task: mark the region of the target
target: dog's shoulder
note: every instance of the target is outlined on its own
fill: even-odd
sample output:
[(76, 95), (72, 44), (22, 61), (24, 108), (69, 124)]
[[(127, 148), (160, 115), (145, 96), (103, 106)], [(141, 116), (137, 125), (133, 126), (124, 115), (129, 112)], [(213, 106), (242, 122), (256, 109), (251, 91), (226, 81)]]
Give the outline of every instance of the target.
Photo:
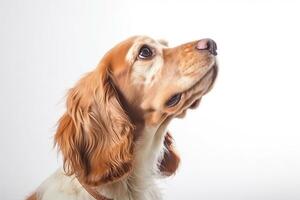
[(51, 175), (41, 184), (37, 190), (36, 194), (39, 200), (60, 200), (79, 199), (92, 200), (93, 198), (86, 192), (78, 181), (75, 177), (76, 176), (66, 176), (62, 169), (58, 169), (56, 172)]

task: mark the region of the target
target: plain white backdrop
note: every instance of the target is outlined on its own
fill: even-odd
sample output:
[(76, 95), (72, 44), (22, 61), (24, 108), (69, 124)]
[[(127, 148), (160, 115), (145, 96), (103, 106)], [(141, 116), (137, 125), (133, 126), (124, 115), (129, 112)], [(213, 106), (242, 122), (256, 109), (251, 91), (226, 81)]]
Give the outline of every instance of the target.
[(182, 199), (203, 200), (300, 200), (300, 63), (299, 58), (300, 36), (300, 4), (295, 1), (216, 1), (124, 1), (36, 0), (0, 0), (0, 104), (1, 108), (0, 121), (0, 200), (15, 200), (22, 199), (34, 189), (61, 164), (61, 159), (52, 145), (57, 121), (64, 110), (64, 96), (67, 90), (86, 72), (94, 68), (104, 53), (121, 40), (133, 35), (147, 35), (168, 40), (171, 46), (198, 39), (209, 37), (214, 39), (218, 45), (220, 72), (214, 89), (203, 100), (197, 111), (189, 111), (186, 119), (173, 121), (170, 128), (182, 158), (181, 166), (176, 176), (162, 181), (161, 185), (166, 200)]

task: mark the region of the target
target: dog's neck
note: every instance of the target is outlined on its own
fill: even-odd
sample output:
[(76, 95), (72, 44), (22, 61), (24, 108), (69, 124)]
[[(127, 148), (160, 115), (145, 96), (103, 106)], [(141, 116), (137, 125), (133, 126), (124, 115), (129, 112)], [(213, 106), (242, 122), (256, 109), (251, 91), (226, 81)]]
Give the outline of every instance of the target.
[(145, 126), (139, 134), (139, 138), (135, 142), (135, 159), (133, 162), (133, 169), (131, 173), (126, 178), (114, 183), (105, 186), (100, 188), (99, 192), (105, 196), (117, 200), (121, 199), (124, 200), (140, 200), (161, 199), (160, 191), (157, 187), (155, 178), (159, 177), (158, 165), (162, 158), (164, 150), (164, 146), (163, 144), (166, 131), (169, 120), (164, 120), (166, 121), (159, 126)]

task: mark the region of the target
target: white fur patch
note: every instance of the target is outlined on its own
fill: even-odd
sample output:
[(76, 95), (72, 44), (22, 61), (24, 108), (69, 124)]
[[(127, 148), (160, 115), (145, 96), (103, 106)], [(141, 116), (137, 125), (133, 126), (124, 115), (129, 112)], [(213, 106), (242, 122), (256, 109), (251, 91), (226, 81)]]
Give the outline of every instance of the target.
[[(133, 45), (132, 46), (128, 51), (126, 58), (127, 62), (129, 62), (132, 66), (132, 71), (133, 71), (132, 75), (133, 83), (139, 84), (143, 84), (146, 86), (150, 86), (154, 83), (155, 79), (155, 75), (159, 72), (162, 67), (164, 63), (164, 61), (162, 55), (162, 51), (165, 46), (158, 42), (151, 39), (151, 38), (146, 37), (142, 37), (135, 40)], [(152, 59), (148, 60), (141, 60), (137, 59), (140, 47), (145, 44), (151, 47), (153, 50), (154, 55)]]
[(86, 191), (77, 180), (74, 176), (66, 176), (63, 171), (59, 169), (42, 183), (40, 187), (38, 188), (37, 193), (39, 200), (67, 200), (71, 199), (86, 200), (93, 200), (95, 199), (86, 192)]
[[(157, 56), (151, 61), (145, 61), (148, 63), (141, 63), (144, 61), (137, 61), (139, 62), (133, 65), (133, 69), (132, 78), (134, 83), (144, 84), (146, 86), (151, 86), (155, 81), (156, 80), (155, 77), (161, 69), (163, 65), (163, 60), (161, 56)], [(147, 62), (151, 62), (150, 64)]]

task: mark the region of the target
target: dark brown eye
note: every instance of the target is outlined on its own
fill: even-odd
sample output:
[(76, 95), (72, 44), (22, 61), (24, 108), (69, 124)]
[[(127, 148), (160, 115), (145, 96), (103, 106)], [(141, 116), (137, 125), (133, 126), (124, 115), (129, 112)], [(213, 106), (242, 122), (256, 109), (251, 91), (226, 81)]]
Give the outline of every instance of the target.
[(138, 57), (141, 59), (147, 59), (151, 57), (152, 57), (153, 53), (151, 49), (147, 45), (143, 45), (140, 50), (139, 53)]
[(176, 105), (180, 102), (181, 98), (182, 95), (180, 93), (178, 94), (173, 95), (166, 103), (166, 106), (171, 107), (172, 107)]

